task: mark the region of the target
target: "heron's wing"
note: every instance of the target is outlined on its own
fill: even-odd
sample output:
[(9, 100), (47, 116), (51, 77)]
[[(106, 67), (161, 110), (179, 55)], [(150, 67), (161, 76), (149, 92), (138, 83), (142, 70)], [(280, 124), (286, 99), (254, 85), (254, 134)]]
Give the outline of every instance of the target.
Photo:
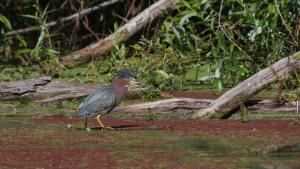
[[(116, 104), (117, 96), (115, 95), (111, 86), (106, 86), (99, 89), (95, 92), (86, 97), (79, 107), (79, 112), (82, 112), (82, 114), (87, 114), (99, 112), (103, 112), (105, 113), (110, 111)], [(78, 115), (81, 115), (81, 113), (78, 113)]]

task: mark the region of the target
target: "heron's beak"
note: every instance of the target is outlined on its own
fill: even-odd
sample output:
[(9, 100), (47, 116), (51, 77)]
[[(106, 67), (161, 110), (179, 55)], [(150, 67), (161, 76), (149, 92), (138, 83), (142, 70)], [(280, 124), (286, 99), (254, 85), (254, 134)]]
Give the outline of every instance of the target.
[(141, 83), (137, 81), (133, 78), (131, 78), (129, 82), (129, 85), (131, 90), (134, 89), (134, 90), (142, 88), (141, 87)]

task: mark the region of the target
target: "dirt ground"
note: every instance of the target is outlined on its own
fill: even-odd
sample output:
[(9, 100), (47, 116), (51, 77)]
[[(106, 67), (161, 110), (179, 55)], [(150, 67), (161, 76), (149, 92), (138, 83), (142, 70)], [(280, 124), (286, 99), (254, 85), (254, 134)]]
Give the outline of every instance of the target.
[(89, 132), (82, 128), (85, 119), (66, 117), (43, 117), (39, 118), (25, 117), (1, 117), (0, 122), (0, 168), (121, 168), (193, 168), (216, 169), (241, 168), (263, 168), (264, 166), (298, 168), (300, 167), (300, 156), (299, 151), (276, 155), (265, 153), (284, 143), (300, 141), (300, 121), (294, 120), (254, 120), (247, 123), (242, 123), (238, 120), (217, 120), (213, 121), (189, 120), (158, 120), (154, 121), (138, 120), (102, 119), (105, 125), (115, 127), (114, 131), (107, 129), (102, 131), (97, 125), (95, 119), (89, 119), (89, 125), (91, 129)]

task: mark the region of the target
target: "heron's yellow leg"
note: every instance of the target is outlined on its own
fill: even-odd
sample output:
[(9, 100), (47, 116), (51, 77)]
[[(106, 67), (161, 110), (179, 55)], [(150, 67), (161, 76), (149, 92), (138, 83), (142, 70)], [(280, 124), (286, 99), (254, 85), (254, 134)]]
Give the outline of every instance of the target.
[(104, 126), (100, 119), (100, 115), (96, 115), (98, 116), (96, 118), (101, 127), (104, 128)]
[(96, 118), (101, 127), (101, 128), (112, 129), (114, 128), (111, 127), (105, 127), (101, 121), (100, 119), (100, 115), (96, 115), (98, 116)]

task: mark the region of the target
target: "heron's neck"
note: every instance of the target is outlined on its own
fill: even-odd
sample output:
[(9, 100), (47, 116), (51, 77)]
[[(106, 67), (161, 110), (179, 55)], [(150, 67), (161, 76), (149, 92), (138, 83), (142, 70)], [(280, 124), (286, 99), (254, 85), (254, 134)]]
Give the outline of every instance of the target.
[(126, 86), (120, 83), (112, 83), (113, 90), (115, 93), (117, 97), (121, 99), (125, 97), (128, 91), (126, 87), (124, 87)]

